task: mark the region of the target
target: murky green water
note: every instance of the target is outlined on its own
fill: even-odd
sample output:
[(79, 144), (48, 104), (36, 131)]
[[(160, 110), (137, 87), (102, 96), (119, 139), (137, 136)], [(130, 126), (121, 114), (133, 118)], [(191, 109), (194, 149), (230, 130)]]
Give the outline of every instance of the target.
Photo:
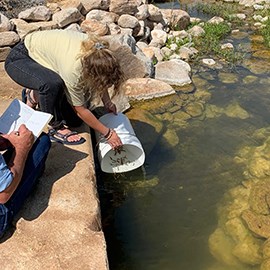
[[(104, 229), (107, 241), (110, 266), (111, 270), (234, 270), (239, 269), (231, 266), (226, 268), (223, 264), (218, 264), (210, 252), (208, 242), (209, 237), (218, 226), (217, 208), (226, 191), (240, 184), (244, 179), (245, 164), (235, 162), (235, 158), (245, 146), (254, 147), (258, 146), (263, 142), (252, 134), (262, 128), (268, 128), (270, 123), (270, 87), (269, 70), (262, 66), (267, 65), (267, 60), (252, 56), (257, 49), (252, 49), (258, 45), (252, 44), (249, 36), (240, 39), (228, 38), (235, 46), (241, 43), (247, 52), (246, 57), (251, 62), (250, 66), (239, 66), (232, 71), (221, 69), (202, 68), (196, 69), (192, 78), (198, 92), (208, 92), (209, 98), (201, 100), (195, 93), (189, 94), (186, 103), (199, 102), (203, 108), (201, 114), (185, 121), (186, 125), (178, 124), (175, 117), (173, 121), (162, 121), (163, 128), (150, 153), (147, 153), (145, 165), (137, 170), (121, 175), (101, 174), (100, 193), (104, 222)], [(174, 134), (168, 141), (162, 134), (167, 130), (174, 130)], [(178, 100), (184, 97), (178, 93), (172, 99)], [(156, 116), (161, 117), (165, 114), (158, 112)], [(176, 117), (177, 112), (172, 112), (171, 116)], [(254, 269), (247, 266), (241, 269)], [(257, 65), (262, 68), (253, 69)], [(167, 108), (167, 113), (172, 108)], [(139, 140), (144, 141), (143, 136)], [(264, 49), (260, 44), (260, 49)]]

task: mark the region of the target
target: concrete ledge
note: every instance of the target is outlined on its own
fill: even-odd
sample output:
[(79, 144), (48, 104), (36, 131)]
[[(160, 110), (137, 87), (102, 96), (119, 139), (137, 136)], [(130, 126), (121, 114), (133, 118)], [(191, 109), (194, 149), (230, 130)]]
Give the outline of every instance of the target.
[[(8, 236), (0, 245), (0, 253), (1, 251), (0, 264), (2, 270), (11, 269), (21, 270), (42, 269), (68, 269), (107, 270), (108, 266), (105, 240), (100, 223), (100, 212), (99, 203), (96, 186), (96, 181), (90, 136), (88, 127), (84, 125), (79, 129), (77, 129), (86, 140), (84, 144), (76, 146), (65, 146), (58, 143), (53, 143), (47, 162), (45, 173), (41, 178), (35, 190), (24, 206), (15, 221), (16, 225), (16, 230)], [(2, 112), (10, 102), (10, 100), (1, 99), (0, 111)]]

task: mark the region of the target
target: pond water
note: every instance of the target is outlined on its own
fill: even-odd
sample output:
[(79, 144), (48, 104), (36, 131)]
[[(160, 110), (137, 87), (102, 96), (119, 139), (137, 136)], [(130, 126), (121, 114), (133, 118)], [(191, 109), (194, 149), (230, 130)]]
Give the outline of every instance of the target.
[[(125, 174), (115, 175), (98, 172), (98, 177), (104, 229), (107, 242), (110, 270), (201, 270), (238, 269), (225, 266), (217, 262), (211, 254), (208, 243), (209, 237), (217, 227), (218, 222), (217, 207), (220, 203), (226, 191), (240, 184), (245, 178), (245, 164), (235, 162), (235, 158), (243, 147), (257, 147), (263, 142), (252, 135), (258, 130), (269, 127), (270, 119), (270, 90), (269, 69), (263, 67), (269, 60), (252, 57), (252, 47), (258, 46), (251, 41), (252, 31), (245, 35), (241, 38), (231, 36), (227, 39), (236, 46), (241, 43), (246, 51), (246, 55), (249, 65), (238, 66), (233, 70), (202, 68), (195, 69), (192, 79), (197, 91), (207, 92), (208, 96), (202, 104), (204, 113), (183, 122), (163, 120), (163, 130), (174, 130), (174, 135), (169, 142), (161, 136), (156, 140), (151, 152), (147, 154), (144, 166), (134, 171)], [(183, 99), (192, 102), (196, 102), (196, 95), (177, 93), (171, 100)], [(164, 112), (156, 111), (156, 116), (161, 120)], [(254, 72), (253, 66), (263, 66)], [(260, 269), (247, 266), (240, 269)], [(177, 115), (171, 108), (167, 108), (171, 113)], [(232, 108), (237, 108), (236, 113), (231, 113)], [(267, 50), (259, 43), (259, 48)]]

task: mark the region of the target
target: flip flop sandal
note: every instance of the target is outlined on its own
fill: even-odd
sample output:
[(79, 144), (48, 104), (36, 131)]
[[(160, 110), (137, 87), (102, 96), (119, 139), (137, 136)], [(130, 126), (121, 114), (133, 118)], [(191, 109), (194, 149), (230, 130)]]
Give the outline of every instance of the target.
[(31, 97), (30, 94), (32, 90), (24, 88), (22, 90), (22, 101), (26, 104), (28, 100), (31, 104), (33, 109), (35, 109), (38, 104), (39, 103), (35, 102)]
[(51, 141), (60, 142), (58, 143), (69, 145), (78, 145), (84, 143), (86, 140), (84, 138), (80, 138), (80, 140), (76, 141), (68, 141), (68, 137), (73, 136), (71, 135), (75, 135), (79, 134), (75, 131), (71, 131), (64, 135), (60, 133), (56, 130), (54, 129), (50, 129), (49, 132), (49, 134)]

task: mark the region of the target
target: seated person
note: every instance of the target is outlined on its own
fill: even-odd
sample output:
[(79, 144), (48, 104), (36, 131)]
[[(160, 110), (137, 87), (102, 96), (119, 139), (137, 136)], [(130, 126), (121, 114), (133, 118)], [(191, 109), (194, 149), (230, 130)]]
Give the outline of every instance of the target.
[(45, 163), (51, 144), (48, 134), (42, 133), (34, 143), (34, 134), (24, 126), (26, 125), (21, 125), (18, 131), (15, 131), (9, 134), (4, 134), (0, 135), (0, 151), (6, 150), (4, 154), (0, 154), (0, 236), (1, 238), (10, 226), (14, 216), (18, 213), (27, 197), (29, 195), (38, 179), (42, 174), (45, 168)]

